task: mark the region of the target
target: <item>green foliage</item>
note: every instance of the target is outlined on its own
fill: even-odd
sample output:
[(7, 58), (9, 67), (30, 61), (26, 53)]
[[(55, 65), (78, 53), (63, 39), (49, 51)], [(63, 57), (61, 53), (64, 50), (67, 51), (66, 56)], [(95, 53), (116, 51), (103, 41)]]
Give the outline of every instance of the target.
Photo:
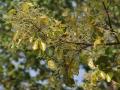
[[(89, 68), (85, 76), (84, 84), (80, 86), (85, 90), (106, 90), (113, 87), (113, 90), (117, 90), (120, 86), (120, 79), (119, 75), (120, 73), (119, 69), (120, 61), (120, 54), (119, 56), (120, 50), (120, 26), (119, 28), (120, 11), (119, 0), (86, 0), (88, 1), (80, 0), (82, 1), (74, 0), (76, 1), (60, 0), (57, 1), (53, 0), (38, 0), (30, 2), (20, 2), (18, 7), (11, 9), (6, 15), (5, 21), (11, 26), (11, 32), (4, 34), (9, 36), (9, 39), (1, 35), (1, 42), (3, 39), (2, 46), (8, 49), (9, 53), (14, 53), (10, 56), (18, 58), (19, 57), (13, 54), (18, 50), (23, 51), (26, 55), (26, 62), (22, 65), (21, 63), (19, 67), (20, 70), (15, 71), (12, 64), (7, 63), (8, 72), (6, 75), (7, 78), (4, 80), (3, 78), (1, 81), (5, 86), (7, 88), (15, 87), (20, 88), (21, 83), (25, 80), (31, 85), (30, 88), (35, 87), (33, 86), (38, 84), (34, 83), (38, 80), (47, 80), (48, 85), (42, 85), (44, 89), (53, 88), (62, 90), (64, 84), (70, 87), (76, 87), (73, 77), (78, 74), (79, 69), (79, 65), (82, 64), (87, 67), (85, 69)], [(27, 72), (23, 71), (31, 68), (37, 70), (41, 70), (40, 75), (32, 79)], [(9, 59), (2, 54), (0, 57), (6, 60)], [(43, 61), (47, 63), (44, 65), (39, 64), (39, 61)], [(0, 72), (4, 72), (2, 68), (1, 66)], [(12, 63), (13, 58), (12, 60), (7, 60)], [(14, 35), (12, 39), (11, 38), (14, 32)], [(77, 5), (75, 7), (73, 3)], [(26, 68), (22, 68), (23, 65)], [(10, 81), (12, 77), (13, 81)], [(1, 65), (4, 63), (3, 60)], [(8, 82), (8, 85), (5, 83)], [(18, 74), (18, 78), (16, 77)], [(37, 90), (37, 88), (34, 89)]]

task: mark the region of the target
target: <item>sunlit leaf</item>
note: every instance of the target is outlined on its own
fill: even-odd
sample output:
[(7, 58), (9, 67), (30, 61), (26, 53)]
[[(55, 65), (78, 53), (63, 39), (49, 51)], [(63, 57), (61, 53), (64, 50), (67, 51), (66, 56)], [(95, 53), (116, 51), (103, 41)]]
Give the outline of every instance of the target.
[(101, 78), (104, 79), (106, 78), (106, 72), (105, 74), (102, 70), (100, 73)]
[(107, 73), (106, 78), (107, 82), (111, 82), (113, 75), (113, 73), (111, 72), (109, 73)]
[(29, 8), (33, 6), (33, 4), (29, 2), (24, 2), (21, 7), (22, 9), (22, 11), (27, 12), (29, 11)]
[(42, 41), (40, 41), (40, 47), (42, 51), (45, 51), (46, 49), (46, 44)]
[(102, 38), (101, 37), (97, 37), (95, 41), (94, 42), (94, 46), (92, 47), (96, 48), (97, 45), (102, 44)]
[(95, 66), (91, 57), (90, 59), (89, 57), (88, 61), (88, 65), (91, 69), (95, 69)]
[(29, 40), (30, 42), (31, 43), (32, 43), (34, 38), (32, 37), (31, 36)]
[(33, 49), (34, 50), (38, 50), (39, 48), (39, 40), (37, 39), (34, 43), (32, 47)]
[(51, 70), (56, 70), (57, 68), (55, 62), (53, 60), (49, 60), (48, 63), (48, 68), (53, 69)]
[(45, 24), (48, 24), (49, 20), (49, 18), (45, 15), (40, 17), (40, 21)]

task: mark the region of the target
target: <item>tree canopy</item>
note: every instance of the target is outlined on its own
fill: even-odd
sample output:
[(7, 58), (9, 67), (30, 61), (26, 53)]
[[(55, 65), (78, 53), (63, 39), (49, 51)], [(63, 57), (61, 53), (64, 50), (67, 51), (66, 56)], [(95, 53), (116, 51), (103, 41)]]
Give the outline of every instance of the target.
[[(23, 1), (17, 0), (11, 1), (13, 0), (1, 0), (0, 13), (1, 18), (0, 21), (0, 43), (1, 47), (0, 56), (0, 75), (1, 77), (0, 82), (5, 88), (5, 90), (10, 90), (8, 89), (14, 90), (19, 89), (19, 90), (28, 88), (28, 90), (68, 90), (67, 88), (78, 90), (119, 90), (120, 88), (120, 55), (120, 9), (119, 0), (27, 0)], [(73, 77), (79, 73), (79, 66), (82, 65), (86, 71), (84, 78), (83, 84), (76, 85), (76, 82)], [(32, 77), (30, 74), (29, 70), (37, 71), (37, 75)]]

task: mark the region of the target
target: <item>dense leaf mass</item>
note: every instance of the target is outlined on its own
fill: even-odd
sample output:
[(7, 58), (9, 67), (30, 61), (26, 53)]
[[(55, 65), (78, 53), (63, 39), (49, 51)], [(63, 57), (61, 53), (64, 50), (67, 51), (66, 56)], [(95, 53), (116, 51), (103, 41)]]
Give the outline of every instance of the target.
[[(0, 36), (1, 51), (0, 56), (1, 64), (0, 70), (2, 78), (0, 81), (3, 86), (7, 89), (23, 89), (30, 88), (30, 90), (63, 90), (69, 88), (79, 90), (120, 90), (120, 77), (119, 75), (120, 55), (120, 9), (119, 0), (37, 0), (13, 1), (7, 2), (8, 0), (4, 1), (0, 1), (2, 3), (9, 4), (10, 2), (17, 3), (17, 6), (10, 7), (10, 9), (5, 9), (6, 11), (2, 17), (1, 25), (1, 29), (4, 30)], [(82, 64), (86, 72), (84, 75), (84, 79), (83, 84), (78, 83), (74, 80), (74, 76), (79, 74), (79, 66)], [(36, 75), (31, 74), (29, 71), (36, 72)], [(1, 10), (5, 10), (2, 7)], [(6, 30), (5, 27), (9, 27)], [(6, 49), (3, 51), (1, 50)]]

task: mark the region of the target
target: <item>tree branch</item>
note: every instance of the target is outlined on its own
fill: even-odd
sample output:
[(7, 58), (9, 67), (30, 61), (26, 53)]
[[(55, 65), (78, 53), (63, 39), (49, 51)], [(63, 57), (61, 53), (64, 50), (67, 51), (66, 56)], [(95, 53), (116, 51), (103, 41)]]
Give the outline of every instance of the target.
[[(59, 40), (63, 43), (68, 43), (72, 44), (81, 45), (88, 47), (94, 46), (94, 44), (90, 43), (82, 43), (78, 42), (66, 41), (61, 39)], [(120, 45), (120, 42), (110, 42), (112, 43), (108, 43), (98, 44), (100, 45), (111, 46), (116, 45)]]
[(108, 22), (110, 29), (110, 30), (114, 36), (114, 37), (117, 41), (118, 43), (119, 41), (119, 40), (116, 34), (115, 35), (115, 31), (114, 31), (111, 23), (111, 19), (107, 8), (103, 0), (102, 3), (107, 16)]

